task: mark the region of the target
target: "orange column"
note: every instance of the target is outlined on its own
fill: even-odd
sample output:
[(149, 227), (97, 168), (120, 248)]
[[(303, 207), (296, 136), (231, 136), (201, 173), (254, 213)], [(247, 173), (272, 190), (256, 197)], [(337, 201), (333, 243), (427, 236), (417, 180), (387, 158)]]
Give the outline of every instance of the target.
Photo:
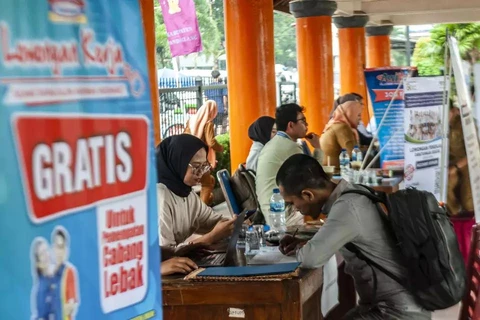
[(273, 14), (273, 1), (257, 0), (225, 0), (224, 5), (226, 40), (228, 97), (229, 101), (230, 141), (231, 166), (232, 172), (241, 164), (245, 162), (251, 146), (251, 142), (248, 137), (248, 127), (259, 117), (263, 115), (274, 116), (276, 105), (275, 69), (274, 50)]
[(160, 124), (159, 101), (158, 82), (157, 78), (156, 57), (155, 23), (154, 20), (154, 8), (155, 0), (140, 0), (146, 47), (149, 82), (149, 87), (151, 98), (154, 140), (156, 146), (160, 141)]
[(393, 25), (385, 25), (381, 26), (372, 26), (366, 28), (367, 42), (367, 67), (371, 68), (386, 67), (391, 65), (390, 49), (391, 45), (390, 40), (390, 34), (393, 29)]
[[(364, 14), (355, 14), (357, 15), (347, 17), (341, 16), (337, 16), (333, 18), (334, 22), (338, 29), (339, 43), (340, 77), (340, 82), (341, 86), (340, 91), (342, 95), (348, 93), (357, 93), (361, 95), (367, 100), (367, 91), (364, 73), (366, 65), (366, 53), (365, 30), (365, 26), (368, 21), (368, 16)], [(370, 116), (369, 108), (364, 108), (362, 119), (365, 124), (369, 124)]]
[(337, 7), (336, 1), (294, 1), (290, 3), (290, 11), (296, 17), (297, 51), (300, 97), (300, 104), (306, 108), (306, 115), (309, 125), (309, 130), (318, 134), (323, 132), (325, 125), (328, 121), (334, 98), (333, 79), (332, 27), (332, 15), (335, 11)]

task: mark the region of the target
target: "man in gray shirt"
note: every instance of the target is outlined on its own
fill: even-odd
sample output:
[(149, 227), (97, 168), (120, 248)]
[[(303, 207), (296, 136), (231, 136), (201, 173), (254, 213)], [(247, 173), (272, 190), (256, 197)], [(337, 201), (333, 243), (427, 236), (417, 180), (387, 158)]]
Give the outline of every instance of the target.
[[(306, 155), (299, 154), (290, 157), (281, 167), (276, 179), (286, 203), (291, 204), (303, 214), (317, 219), (321, 212), (327, 215), (326, 222), (312, 239), (306, 243), (287, 235), (281, 240), (280, 249), (284, 254), (296, 254), (298, 260), (303, 268), (321, 268), (337, 251), (342, 254), (346, 262), (345, 271), (354, 278), (357, 292), (360, 298), (358, 307), (348, 313), (345, 319), (406, 319), (431, 319), (431, 314), (416, 303), (415, 299), (404, 287), (381, 271), (369, 265), (343, 246), (352, 242), (363, 254), (401, 279), (406, 279), (407, 271), (386, 223), (379, 213), (377, 208), (367, 197), (356, 194), (341, 195), (344, 190), (363, 187), (350, 184), (344, 180), (337, 184), (333, 183), (316, 160)], [(376, 281), (376, 292), (373, 288)]]

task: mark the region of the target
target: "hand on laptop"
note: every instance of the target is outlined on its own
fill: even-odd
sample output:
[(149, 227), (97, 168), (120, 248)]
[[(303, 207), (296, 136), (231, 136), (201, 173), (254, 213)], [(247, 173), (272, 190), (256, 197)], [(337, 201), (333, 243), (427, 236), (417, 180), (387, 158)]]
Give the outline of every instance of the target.
[(232, 218), (233, 219), (219, 221), (213, 229), (214, 230), (210, 231), (208, 235), (210, 239), (210, 244), (213, 244), (225, 238), (229, 237), (232, 233), (234, 228), (234, 224), (236, 220), (236, 217)]
[(306, 241), (299, 239), (287, 234), (280, 241), (279, 250), (285, 255), (293, 255), (295, 254), (297, 249), (302, 247), (306, 242)]
[(191, 260), (189, 258), (181, 257), (175, 257), (161, 263), (161, 274), (162, 276), (169, 275), (177, 273), (187, 274), (193, 271), (194, 270), (198, 269), (197, 265)]

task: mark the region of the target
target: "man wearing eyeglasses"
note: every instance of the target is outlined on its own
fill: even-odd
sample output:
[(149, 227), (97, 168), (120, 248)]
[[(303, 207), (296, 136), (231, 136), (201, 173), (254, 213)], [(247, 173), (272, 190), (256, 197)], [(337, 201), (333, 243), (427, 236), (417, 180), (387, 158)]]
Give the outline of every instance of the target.
[[(308, 127), (308, 123), (304, 113), (305, 109), (297, 104), (286, 104), (277, 108), (276, 117), (277, 135), (270, 140), (262, 150), (258, 162), (256, 176), (256, 191), (262, 212), (269, 225), (269, 204), (273, 189), (278, 187), (275, 180), (278, 171), (282, 164), (291, 156), (295, 154), (310, 153), (310, 150), (297, 141), (304, 138), (315, 149), (313, 155), (317, 160), (321, 162), (323, 157), (323, 153), (320, 148), (319, 136), (315, 134), (310, 134), (307, 138)], [(304, 218), (300, 215), (290, 215), (287, 211), (287, 225), (291, 225), (296, 224)]]

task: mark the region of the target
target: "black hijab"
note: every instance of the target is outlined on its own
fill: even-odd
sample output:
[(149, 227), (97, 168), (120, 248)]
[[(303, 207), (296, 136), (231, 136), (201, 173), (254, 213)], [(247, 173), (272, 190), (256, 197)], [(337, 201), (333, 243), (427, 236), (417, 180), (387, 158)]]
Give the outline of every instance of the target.
[(275, 123), (275, 119), (271, 117), (267, 116), (263, 116), (258, 119), (249, 127), (248, 132), (249, 138), (254, 141), (260, 142), (264, 145), (270, 140), (271, 136), (272, 129)]
[(164, 184), (167, 188), (178, 196), (183, 197), (187, 197), (190, 193), (192, 188), (183, 182), (189, 164), (192, 158), (199, 150), (203, 148), (208, 151), (207, 147), (201, 140), (194, 136), (189, 134), (182, 134), (169, 137), (165, 139), (157, 146), (155, 151), (156, 155), (157, 171), (157, 182)]

